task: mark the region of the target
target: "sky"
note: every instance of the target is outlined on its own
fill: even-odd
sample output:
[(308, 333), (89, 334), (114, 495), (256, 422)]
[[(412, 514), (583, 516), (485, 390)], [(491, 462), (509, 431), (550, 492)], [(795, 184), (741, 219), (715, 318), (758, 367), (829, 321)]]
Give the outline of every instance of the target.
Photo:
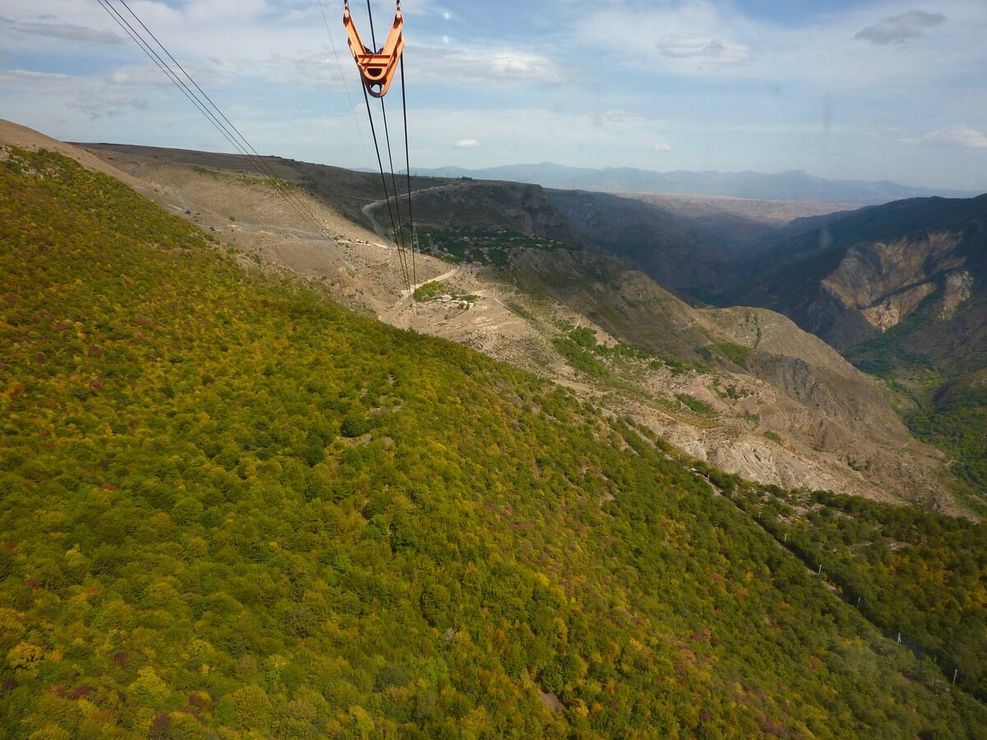
[[(478, 167), (543, 162), (582, 167), (636, 167), (655, 170), (804, 171), (827, 178), (895, 181), (931, 187), (987, 191), (987, 0), (431, 0), (404, 0), (409, 138), (412, 167)], [(342, 1), (292, 0), (127, 0), (133, 9), (261, 153), (348, 167), (376, 167), (358, 76), (341, 29)], [(64, 140), (115, 142), (230, 152), (230, 145), (120, 30), (96, 0), (0, 0), (0, 116)], [(393, 19), (394, 1), (371, 0), (378, 35)], [(394, 138), (400, 139), (400, 91), (396, 84), (386, 99)], [(353, 0), (354, 17), (365, 38), (370, 35), (365, 1)]]

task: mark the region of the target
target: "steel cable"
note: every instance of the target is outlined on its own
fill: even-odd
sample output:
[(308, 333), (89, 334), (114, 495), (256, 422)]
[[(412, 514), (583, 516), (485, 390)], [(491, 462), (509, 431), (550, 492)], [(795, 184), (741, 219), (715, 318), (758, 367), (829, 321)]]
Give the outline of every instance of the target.
[(318, 218), (276, 174), (239, 130), (137, 15), (125, 0), (119, 0), (122, 5), (192, 85), (191, 88), (142, 34), (107, 0), (97, 0), (115, 22), (209, 121), (229, 143), (257, 169), (261, 175), (269, 179), (269, 185), (290, 206), (298, 210), (301, 215), (315, 224), (319, 231), (323, 232), (335, 246), (333, 237)]

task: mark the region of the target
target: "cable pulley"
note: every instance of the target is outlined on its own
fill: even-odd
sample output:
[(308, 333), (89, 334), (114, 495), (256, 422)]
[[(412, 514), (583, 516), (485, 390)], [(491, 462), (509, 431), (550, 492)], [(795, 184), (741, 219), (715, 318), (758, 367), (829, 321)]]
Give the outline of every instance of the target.
[[(343, 25), (347, 33), (349, 46), (360, 73), (365, 88), (370, 95), (376, 98), (383, 98), (388, 92), (403, 55), (405, 44), (403, 33), (404, 18), (398, 1), (392, 27), (383, 46), (377, 50), (366, 47), (363, 42), (353, 20), (347, 0), (344, 5)], [(375, 46), (377, 39), (372, 39)]]

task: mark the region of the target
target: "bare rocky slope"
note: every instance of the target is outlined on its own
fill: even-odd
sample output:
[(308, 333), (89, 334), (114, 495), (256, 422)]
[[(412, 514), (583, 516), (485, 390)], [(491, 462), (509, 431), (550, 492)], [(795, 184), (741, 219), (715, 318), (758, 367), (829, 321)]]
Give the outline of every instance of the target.
[(987, 275), (987, 196), (969, 199), (917, 199), (864, 209), (827, 223), (813, 224), (803, 233), (780, 241), (746, 266), (747, 284), (732, 299), (776, 309), (841, 350), (851, 350), (894, 329), (899, 348), (926, 356), (938, 363), (959, 364), (970, 370), (987, 365), (987, 349), (982, 328), (986, 317), (983, 285)]
[[(240, 254), (243, 265), (290, 272), (322, 285), (345, 303), (394, 324), (458, 341), (579, 390), (586, 398), (614, 412), (646, 422), (684, 450), (748, 478), (789, 487), (824, 488), (878, 498), (934, 498), (957, 512), (940, 480), (946, 475), (940, 453), (913, 440), (896, 416), (881, 387), (846, 363), (837, 353), (777, 314), (759, 309), (694, 309), (642, 273), (592, 248), (572, 232), (541, 187), (415, 180), (416, 219), (422, 229), (449, 229), (458, 223), (453, 215), (474, 206), (467, 225), (513, 236), (523, 235), (535, 242), (507, 243), (508, 265), (499, 266), (481, 258), (452, 263), (424, 255), (417, 257), (418, 286), (439, 279), (429, 301), (413, 301), (401, 277), (395, 248), (374, 232), (381, 194), (370, 175), (272, 159), (278, 175), (292, 185), (319, 228), (272, 195), (266, 183), (238, 157), (105, 145), (86, 150), (155, 199), (220, 236)], [(52, 140), (37, 135), (18, 144), (54, 148)], [(13, 129), (3, 127), (0, 140)]]
[[(630, 394), (615, 403), (622, 411), (657, 428), (674, 444), (729, 471), (787, 487), (826, 488), (885, 498), (901, 495), (942, 503), (944, 497), (938, 478), (942, 463), (942, 454), (912, 438), (894, 410), (884, 387), (846, 362), (835, 350), (775, 312), (755, 308), (693, 309), (640, 273), (609, 261), (604, 268), (596, 256), (583, 253), (560, 254), (528, 252), (521, 257), (524, 291), (544, 291), (569, 308), (579, 307), (583, 315), (608, 336), (648, 349), (668, 361), (661, 369), (641, 368), (624, 379), (645, 390), (645, 396)], [(686, 373), (675, 366), (675, 358), (696, 362)]]
[(987, 360), (987, 195), (969, 199), (916, 199), (791, 224), (775, 236), (775, 243), (744, 266), (746, 285), (732, 295), (735, 300), (771, 307), (788, 315), (803, 327), (827, 340), (858, 366), (888, 380), (913, 432), (949, 453), (951, 469), (978, 495), (981, 504), (987, 494), (987, 396), (983, 383)]

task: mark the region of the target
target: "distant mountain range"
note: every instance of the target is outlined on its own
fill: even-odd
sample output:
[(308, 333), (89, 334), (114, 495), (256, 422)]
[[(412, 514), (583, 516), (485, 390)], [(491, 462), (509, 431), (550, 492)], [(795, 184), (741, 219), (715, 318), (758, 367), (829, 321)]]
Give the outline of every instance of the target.
[(821, 201), (865, 205), (874, 205), (908, 198), (933, 196), (970, 197), (980, 194), (972, 192), (915, 187), (888, 181), (873, 182), (823, 179), (802, 171), (793, 171), (771, 174), (752, 172), (684, 171), (660, 172), (630, 168), (589, 169), (568, 167), (550, 163), (542, 163), (471, 170), (454, 167), (412, 170), (416, 175), (450, 178), (470, 177), (475, 179), (512, 181), (538, 184), (550, 188), (606, 192), (695, 194), (771, 200), (806, 201)]

